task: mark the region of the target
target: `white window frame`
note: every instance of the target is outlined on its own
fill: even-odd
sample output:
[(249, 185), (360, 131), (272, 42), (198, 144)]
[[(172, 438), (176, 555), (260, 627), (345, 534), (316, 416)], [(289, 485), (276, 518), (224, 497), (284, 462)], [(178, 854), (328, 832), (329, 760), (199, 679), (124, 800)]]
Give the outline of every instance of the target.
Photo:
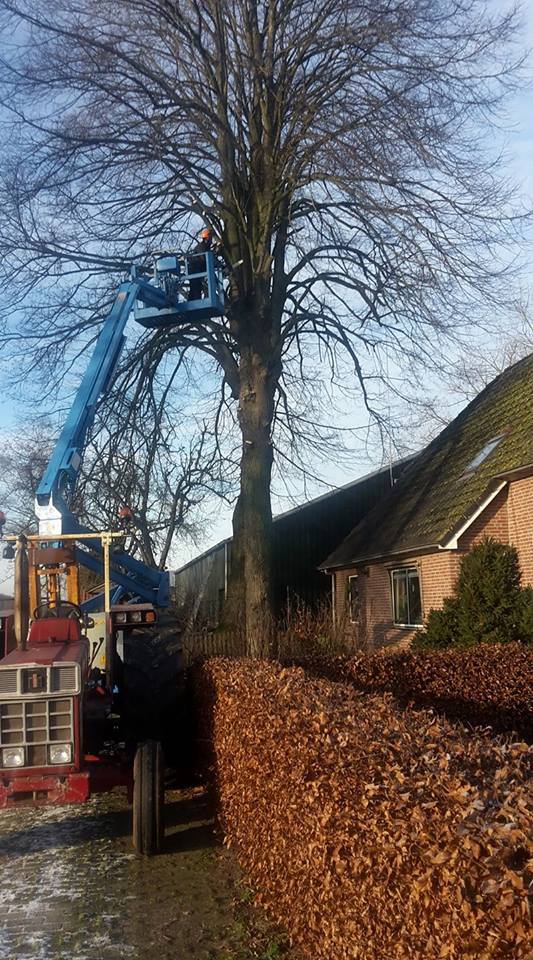
[(360, 580), (358, 574), (348, 575), (347, 584), (348, 615), (350, 623), (359, 623), (360, 604), (359, 587), (357, 585), (358, 604), (357, 615), (353, 617), (351, 588), (351, 582)]
[[(423, 626), (423, 602), (422, 591), (421, 572), (419, 567), (411, 564), (393, 568), (390, 572), (391, 599), (392, 617), (394, 626), (403, 628), (416, 629)], [(394, 574), (405, 573), (408, 580), (409, 574), (414, 574), (418, 577), (421, 613), (420, 612), (421, 621), (416, 623), (408, 622), (402, 622), (396, 619), (394, 580)], [(407, 590), (408, 619), (411, 620), (409, 609), (409, 590)]]

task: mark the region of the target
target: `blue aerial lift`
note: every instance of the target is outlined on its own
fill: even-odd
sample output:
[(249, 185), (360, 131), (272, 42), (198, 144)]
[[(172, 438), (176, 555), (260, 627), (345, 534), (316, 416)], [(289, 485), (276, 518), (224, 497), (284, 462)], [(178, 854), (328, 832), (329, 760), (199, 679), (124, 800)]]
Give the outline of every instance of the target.
[[(224, 315), (223, 268), (211, 250), (184, 256), (159, 255), (151, 272), (135, 266), (119, 288), (37, 493), (35, 507), (40, 529), (35, 537), (20, 537), (15, 556), (15, 633), (18, 647), (0, 658), (0, 716), (16, 719), (0, 732), (0, 808), (24, 802), (72, 803), (86, 800), (92, 793), (127, 786), (133, 805), (133, 837), (135, 848), (142, 854), (156, 853), (163, 840), (164, 773), (161, 737), (176, 755), (180, 665), (180, 641), (172, 617), (167, 629), (153, 609), (169, 606), (169, 574), (154, 569), (122, 551), (110, 551), (117, 533), (92, 531), (78, 523), (71, 506), (87, 436), (100, 398), (110, 389), (125, 341), (124, 332), (129, 315), (146, 328), (170, 327)], [(79, 605), (78, 565), (82, 564), (104, 578), (103, 614), (101, 596)], [(46, 602), (40, 602), (40, 579), (46, 578)], [(6, 518), (0, 510), (0, 533)], [(115, 585), (111, 602), (110, 583)]]
[[(39, 523), (39, 534), (44, 537), (67, 535), (78, 535), (80, 544), (76, 550), (76, 561), (97, 574), (103, 574), (103, 560), (93, 538), (83, 539), (83, 535), (93, 532), (82, 526), (72, 512), (70, 506), (80, 467), (88, 431), (94, 419), (98, 401), (104, 396), (112, 383), (125, 341), (124, 330), (130, 314), (140, 324), (147, 328), (164, 328), (224, 315), (223, 267), (211, 250), (201, 254), (181, 255), (166, 254), (158, 256), (149, 275), (144, 267), (133, 266), (128, 279), (118, 289), (113, 306), (102, 327), (89, 365), (77, 391), (68, 416), (36, 494), (35, 510)], [(110, 578), (115, 585), (114, 603), (124, 594), (157, 607), (167, 607), (169, 602), (169, 577), (167, 572), (155, 569), (124, 552), (112, 552)], [(189, 299), (192, 281), (196, 290), (201, 283), (203, 296), (199, 299)], [(82, 605), (87, 612), (98, 608), (99, 598), (93, 598)]]

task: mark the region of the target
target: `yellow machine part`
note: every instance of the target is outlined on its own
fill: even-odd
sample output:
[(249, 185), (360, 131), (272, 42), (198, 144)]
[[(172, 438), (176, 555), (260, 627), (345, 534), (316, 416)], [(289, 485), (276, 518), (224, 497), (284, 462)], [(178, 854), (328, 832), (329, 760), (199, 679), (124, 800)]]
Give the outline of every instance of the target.
[(43, 602), (57, 603), (60, 599), (64, 599), (79, 606), (80, 597), (78, 567), (72, 550), (63, 547), (42, 549), (34, 543), (29, 543), (29, 588), (30, 614)]
[(87, 628), (86, 633), (89, 640), (89, 658), (92, 663), (92, 668), (98, 668), (104, 672), (106, 669), (106, 614), (103, 612), (96, 612), (90, 614), (92, 621), (94, 621), (94, 626)]

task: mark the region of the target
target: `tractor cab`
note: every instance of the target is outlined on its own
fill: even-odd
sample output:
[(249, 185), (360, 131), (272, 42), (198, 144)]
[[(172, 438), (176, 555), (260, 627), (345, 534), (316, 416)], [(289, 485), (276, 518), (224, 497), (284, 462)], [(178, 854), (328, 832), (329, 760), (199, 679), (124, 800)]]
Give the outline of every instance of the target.
[(59, 643), (63, 644), (78, 643), (82, 642), (82, 627), (87, 624), (87, 618), (78, 605), (68, 601), (51, 602), (41, 603), (36, 609), (30, 622), (26, 644), (27, 648), (42, 644)]

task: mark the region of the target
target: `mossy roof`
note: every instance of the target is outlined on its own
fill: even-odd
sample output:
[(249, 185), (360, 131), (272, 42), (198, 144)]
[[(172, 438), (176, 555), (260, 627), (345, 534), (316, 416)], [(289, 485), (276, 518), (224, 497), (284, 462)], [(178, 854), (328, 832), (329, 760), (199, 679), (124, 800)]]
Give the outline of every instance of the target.
[[(533, 464), (533, 353), (507, 369), (485, 388), (429, 445), (410, 465), (386, 498), (366, 516), (333, 553), (321, 565), (322, 570), (347, 566), (359, 561), (395, 555), (415, 548), (440, 547), (464, 524), (497, 484), (499, 476)], [(501, 439), (492, 451), (474, 469), (469, 466), (488, 443), (497, 437)]]

